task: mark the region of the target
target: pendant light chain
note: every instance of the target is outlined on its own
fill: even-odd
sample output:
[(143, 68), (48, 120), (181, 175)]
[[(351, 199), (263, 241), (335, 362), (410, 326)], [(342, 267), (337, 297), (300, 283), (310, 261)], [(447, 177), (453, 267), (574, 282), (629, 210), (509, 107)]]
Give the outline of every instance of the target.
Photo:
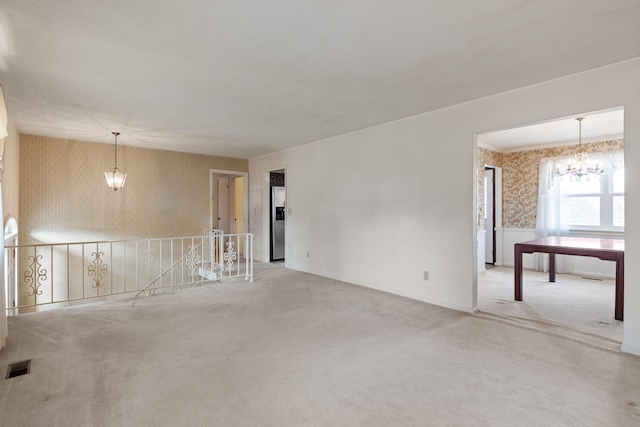
[(120, 133), (118, 132), (112, 132), (112, 133), (115, 137), (115, 142), (114, 147), (115, 154), (114, 156), (115, 160), (114, 167), (117, 168), (117, 138)]

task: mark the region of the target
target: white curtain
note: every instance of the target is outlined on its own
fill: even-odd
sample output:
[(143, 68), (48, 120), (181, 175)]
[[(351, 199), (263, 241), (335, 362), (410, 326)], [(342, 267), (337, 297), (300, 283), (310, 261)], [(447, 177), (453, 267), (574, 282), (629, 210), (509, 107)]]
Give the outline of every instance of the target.
[[(0, 144), (4, 143), (4, 138), (8, 136), (8, 117), (5, 103), (4, 98), (2, 86), (0, 84), (0, 140), (1, 138)], [(0, 151), (0, 157), (3, 155)]]
[(0, 223), (3, 225), (2, 230), (2, 243), (0, 243), (0, 330), (0, 350), (5, 346), (8, 333), (5, 298), (6, 287), (4, 265), (5, 267), (4, 225), (4, 218), (2, 202), (2, 186), (4, 162), (3, 160), (5, 139), (8, 134), (8, 117), (1, 84), (0, 84)]
[[(556, 170), (565, 170), (574, 157), (569, 156), (565, 157), (545, 158), (540, 161), (539, 172), (538, 200), (536, 222), (536, 238), (566, 235), (569, 231), (566, 217), (561, 208), (563, 196), (559, 184), (561, 178), (556, 175)], [(604, 169), (606, 174), (612, 174), (616, 169), (624, 167), (624, 151), (609, 151), (589, 154), (589, 162)], [(539, 271), (548, 271), (548, 254), (535, 253), (535, 268)], [(559, 256), (556, 260), (556, 268), (559, 273), (569, 271), (568, 257)], [(569, 179), (566, 175), (564, 179)]]
[[(6, 313), (5, 292), (6, 292), (5, 273), (5, 251), (4, 226), (2, 228), (2, 237), (0, 245), (0, 283), (3, 283), (0, 287), (0, 350), (6, 345), (6, 339), (8, 335), (8, 329)], [(0, 218), (4, 218), (2, 203), (2, 170), (0, 170)], [(1, 224), (5, 224), (3, 220)]]

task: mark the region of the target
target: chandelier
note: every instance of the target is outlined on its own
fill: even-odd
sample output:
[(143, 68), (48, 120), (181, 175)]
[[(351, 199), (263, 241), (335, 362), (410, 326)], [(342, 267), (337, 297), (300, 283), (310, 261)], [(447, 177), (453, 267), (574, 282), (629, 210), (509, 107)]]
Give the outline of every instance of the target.
[(117, 136), (121, 133), (117, 132), (112, 132), (115, 138), (115, 155), (114, 168), (110, 171), (104, 172), (108, 187), (113, 189), (115, 191), (124, 187), (125, 182), (127, 177), (127, 174), (120, 171), (117, 167)]
[(585, 176), (589, 177), (589, 175), (604, 175), (604, 171), (597, 163), (595, 166), (588, 161), (588, 154), (582, 143), (581, 130), (583, 117), (579, 117), (575, 119), (579, 122), (579, 146), (571, 161), (565, 169), (558, 168), (556, 174), (561, 177), (568, 174), (572, 180), (580, 180)]

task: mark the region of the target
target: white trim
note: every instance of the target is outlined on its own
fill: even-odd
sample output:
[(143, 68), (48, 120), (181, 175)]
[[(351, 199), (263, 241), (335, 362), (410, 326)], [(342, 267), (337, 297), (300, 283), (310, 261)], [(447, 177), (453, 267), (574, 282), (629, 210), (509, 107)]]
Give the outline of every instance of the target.
[(623, 352), (632, 354), (640, 356), (640, 347), (636, 346), (628, 345), (624, 343), (621, 346), (621, 351)]
[(353, 285), (367, 288), (391, 294), (408, 298), (422, 302), (435, 305), (446, 308), (471, 314), (479, 312), (479, 307), (476, 305), (471, 308), (447, 302), (442, 300), (431, 298), (427, 298), (421, 295), (415, 294), (411, 292), (404, 292), (394, 289), (390, 289), (383, 286), (366, 285), (348, 281), (338, 276), (334, 276), (326, 273), (327, 272), (317, 272), (298, 269), (294, 267), (286, 267), (292, 270), (299, 271), (320, 276)]
[[(568, 146), (577, 146), (580, 142), (576, 140), (570, 140), (568, 141), (563, 141), (553, 142), (535, 145), (531, 145), (504, 149), (500, 152), (503, 154), (508, 154), (525, 151), (529, 151), (541, 149), (554, 148)], [(624, 134), (617, 134), (615, 135), (603, 136), (591, 138), (583, 138), (582, 143), (585, 144), (589, 144), (608, 141), (624, 140)]]
[(496, 228), (496, 231), (509, 232), (523, 232), (531, 233), (531, 232), (535, 233), (536, 230), (535, 229), (525, 228)]

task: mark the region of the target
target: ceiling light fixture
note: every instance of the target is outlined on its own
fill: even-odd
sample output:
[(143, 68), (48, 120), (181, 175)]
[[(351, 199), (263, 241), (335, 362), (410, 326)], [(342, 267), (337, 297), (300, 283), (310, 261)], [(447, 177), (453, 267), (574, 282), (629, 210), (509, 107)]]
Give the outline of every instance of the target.
[(604, 175), (604, 170), (597, 165), (594, 166), (588, 162), (588, 154), (582, 143), (581, 131), (582, 127), (582, 121), (585, 117), (579, 117), (575, 119), (579, 122), (579, 146), (571, 161), (565, 169), (561, 169), (558, 166), (557, 175), (558, 176), (570, 175), (572, 180), (581, 180), (583, 176), (596, 175)]
[(127, 174), (120, 171), (117, 167), (117, 138), (120, 133), (118, 132), (112, 132), (115, 138), (115, 156), (114, 167), (112, 171), (104, 172), (108, 187), (113, 189), (115, 191), (124, 187), (125, 182), (127, 177)]

